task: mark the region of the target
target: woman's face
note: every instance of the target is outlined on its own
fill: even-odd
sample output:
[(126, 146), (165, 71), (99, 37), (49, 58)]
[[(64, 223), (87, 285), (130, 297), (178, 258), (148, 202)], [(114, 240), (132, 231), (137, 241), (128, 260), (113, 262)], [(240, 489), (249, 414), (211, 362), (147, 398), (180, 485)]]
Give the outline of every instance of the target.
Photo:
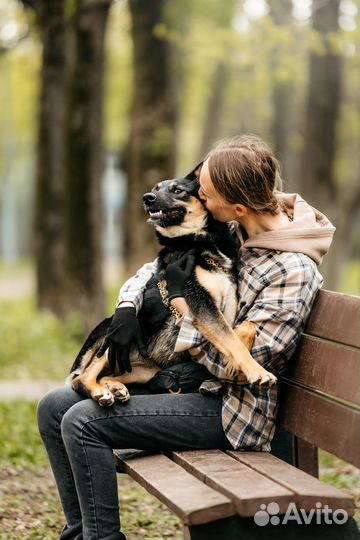
[(203, 164), (200, 173), (199, 180), (200, 184), (199, 195), (201, 199), (204, 203), (207, 209), (217, 221), (228, 222), (236, 219), (235, 206), (224, 199), (216, 191), (213, 185), (209, 172), (207, 159)]

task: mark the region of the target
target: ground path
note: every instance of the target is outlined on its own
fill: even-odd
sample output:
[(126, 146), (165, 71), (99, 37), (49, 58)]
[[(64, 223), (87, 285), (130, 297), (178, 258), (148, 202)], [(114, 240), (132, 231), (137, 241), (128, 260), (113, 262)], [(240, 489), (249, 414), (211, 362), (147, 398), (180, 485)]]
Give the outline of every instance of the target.
[(5, 401), (19, 399), (30, 401), (35, 401), (39, 399), (49, 390), (61, 386), (63, 382), (44, 380), (16, 380), (16, 383), (12, 380), (2, 380), (0, 383), (0, 400)]

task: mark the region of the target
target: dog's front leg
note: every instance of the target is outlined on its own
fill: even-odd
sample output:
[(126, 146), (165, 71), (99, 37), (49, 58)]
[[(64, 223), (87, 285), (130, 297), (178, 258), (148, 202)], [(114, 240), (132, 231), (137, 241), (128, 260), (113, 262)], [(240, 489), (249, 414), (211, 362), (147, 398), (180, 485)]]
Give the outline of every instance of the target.
[(159, 370), (160, 372), (160, 368), (143, 366), (132, 365), (132, 371), (119, 376), (111, 377), (106, 376), (101, 378), (99, 382), (101, 385), (107, 387), (109, 391), (113, 394), (116, 401), (124, 401), (124, 388), (127, 392), (126, 385), (131, 384), (139, 384), (143, 385), (150, 381)]
[(129, 373), (125, 373), (121, 375), (113, 377), (102, 377), (99, 382), (103, 386), (107, 387), (109, 391), (113, 394), (116, 400), (124, 401), (123, 396), (125, 385), (132, 384), (141, 384), (143, 385), (150, 381), (160, 369), (159, 367), (146, 366), (144, 363), (135, 361), (136, 362), (132, 362), (132, 371)]
[(235, 333), (241, 340), (247, 349), (251, 351), (255, 340), (256, 334), (256, 326), (253, 322), (249, 321), (245, 321), (240, 324), (234, 328)]
[(208, 317), (198, 317), (193, 315), (193, 324), (203, 335), (209, 341), (224, 355), (224, 360), (225, 368), (229, 376), (233, 377), (240, 372), (244, 373), (249, 383), (257, 383), (262, 384), (267, 383), (271, 385), (275, 383), (277, 379), (273, 374), (267, 371), (253, 359), (248, 349), (226, 320), (220, 311), (216, 309), (217, 313), (208, 314)]
[[(229, 376), (233, 377), (241, 371), (250, 383), (265, 383), (274, 384), (277, 379), (273, 374), (267, 371), (253, 359), (250, 353), (256, 333), (256, 326), (250, 322), (244, 322), (234, 330), (220, 310), (221, 298), (226, 291), (228, 281), (222, 272), (209, 272), (198, 266), (195, 271), (199, 283), (209, 294), (211, 302), (199, 302), (197, 296), (187, 298), (194, 325), (203, 335), (210, 342), (224, 355), (225, 368)], [(235, 317), (236, 305), (234, 295), (228, 294), (226, 310), (230, 321)], [(227, 293), (232, 293), (230, 288)]]
[[(96, 347), (86, 352), (92, 356), (85, 370), (81, 374), (74, 378), (71, 384), (72, 388), (79, 393), (95, 400), (102, 406), (110, 406), (115, 402), (115, 397), (108, 387), (102, 384), (97, 382), (97, 378), (101, 372), (108, 364), (108, 359), (107, 352), (99, 358), (96, 355), (98, 348)], [(127, 401), (130, 397), (127, 389), (123, 384), (121, 388), (117, 388), (118, 394), (116, 397), (116, 401)]]

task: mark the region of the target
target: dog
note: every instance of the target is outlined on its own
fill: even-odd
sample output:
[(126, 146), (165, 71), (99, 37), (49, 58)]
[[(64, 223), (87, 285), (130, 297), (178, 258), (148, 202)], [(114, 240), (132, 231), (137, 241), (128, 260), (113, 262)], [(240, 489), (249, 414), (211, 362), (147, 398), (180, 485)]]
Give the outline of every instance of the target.
[(146, 285), (142, 307), (137, 317), (143, 332), (149, 358), (143, 358), (134, 345), (130, 355), (132, 372), (119, 375), (109, 366), (107, 350), (100, 358), (96, 356), (103, 342), (111, 318), (106, 319), (91, 333), (74, 362), (69, 378), (73, 389), (105, 406), (128, 400), (130, 396), (126, 385), (147, 383), (162, 368), (194, 358), (187, 352), (173, 352), (180, 327), (175, 324), (178, 315), (167, 299), (165, 276), (165, 268), (191, 250), (195, 252), (195, 267), (192, 275), (185, 287), (184, 294), (195, 328), (224, 355), (225, 370), (230, 378), (238, 375), (246, 378), (249, 383), (274, 384), (277, 378), (267, 371), (251, 357), (250, 353), (256, 334), (256, 326), (250, 322), (244, 322), (233, 330), (238, 302), (237, 291), (237, 257), (238, 249), (228, 224), (217, 222), (206, 209), (199, 196), (199, 166), (183, 178), (161, 181), (148, 193), (143, 196), (144, 207), (149, 216), (148, 222), (153, 225), (159, 242), (162, 248), (158, 256), (158, 263), (156, 272)]

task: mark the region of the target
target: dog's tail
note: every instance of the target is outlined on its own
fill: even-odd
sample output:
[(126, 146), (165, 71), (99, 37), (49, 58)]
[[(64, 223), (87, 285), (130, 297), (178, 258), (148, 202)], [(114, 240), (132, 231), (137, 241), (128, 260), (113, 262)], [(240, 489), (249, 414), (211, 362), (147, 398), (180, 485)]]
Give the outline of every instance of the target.
[(72, 380), (74, 374), (81, 364), (81, 359), (85, 354), (95, 343), (98, 340), (105, 337), (108, 328), (113, 318), (111, 317), (105, 319), (94, 328), (86, 339), (81, 349), (76, 357), (70, 370), (70, 376)]

